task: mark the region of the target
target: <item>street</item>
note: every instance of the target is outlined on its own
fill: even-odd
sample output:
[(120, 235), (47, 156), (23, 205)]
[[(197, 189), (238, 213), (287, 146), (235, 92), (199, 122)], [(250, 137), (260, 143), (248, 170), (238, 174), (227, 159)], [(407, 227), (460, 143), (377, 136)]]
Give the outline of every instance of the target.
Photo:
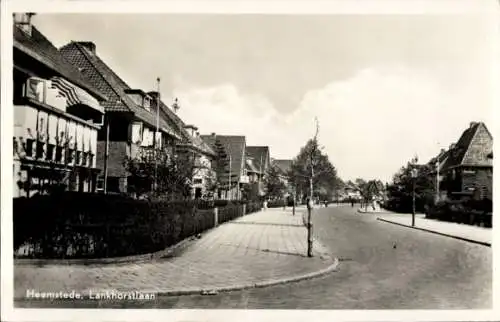
[(88, 301), (53, 303), (45, 302), (32, 303), (21, 301), (14, 305), (24, 307), (65, 307), (166, 308), (183, 309), (187, 308), (250, 309), (465, 309), (492, 308), (492, 248), (377, 221), (374, 215), (356, 213), (356, 208), (349, 205), (316, 209), (313, 216), (315, 234), (340, 262), (337, 271), (319, 278), (283, 285), (208, 295), (161, 297), (154, 301), (137, 302), (123, 301), (110, 302)]

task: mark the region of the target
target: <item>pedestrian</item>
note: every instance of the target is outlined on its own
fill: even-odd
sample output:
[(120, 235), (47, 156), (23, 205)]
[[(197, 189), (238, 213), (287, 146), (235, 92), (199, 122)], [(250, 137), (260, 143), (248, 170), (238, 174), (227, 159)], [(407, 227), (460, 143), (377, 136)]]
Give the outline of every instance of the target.
[(354, 207), (354, 199), (351, 199), (351, 206)]
[(268, 201), (266, 200), (264, 200), (263, 207), (264, 211), (268, 210), (267, 209)]

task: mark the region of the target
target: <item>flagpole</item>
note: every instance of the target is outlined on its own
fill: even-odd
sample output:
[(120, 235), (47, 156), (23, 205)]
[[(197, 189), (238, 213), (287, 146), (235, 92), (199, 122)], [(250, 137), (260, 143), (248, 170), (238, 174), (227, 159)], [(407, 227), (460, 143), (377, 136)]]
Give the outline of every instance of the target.
[(155, 168), (154, 177), (154, 190), (156, 193), (157, 187), (157, 179), (158, 161), (157, 163), (158, 158), (156, 154), (158, 148), (159, 149), (160, 148), (157, 141), (158, 139), (159, 125), (159, 120), (160, 100), (160, 79), (158, 76), (157, 81), (157, 96), (156, 94), (157, 102), (156, 125), (156, 129), (154, 143)]
[(231, 155), (229, 155), (229, 170), (228, 183), (229, 181), (228, 188), (228, 199), (231, 200), (231, 171)]
[(259, 196), (261, 192), (261, 186), (262, 170), (262, 153), (260, 156), (259, 173), (258, 190)]

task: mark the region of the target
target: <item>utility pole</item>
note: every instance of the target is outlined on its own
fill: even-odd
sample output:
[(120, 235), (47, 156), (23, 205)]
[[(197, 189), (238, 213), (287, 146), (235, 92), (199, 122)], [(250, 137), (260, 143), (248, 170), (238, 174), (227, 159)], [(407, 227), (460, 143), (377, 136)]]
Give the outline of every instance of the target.
[(157, 181), (158, 161), (157, 150), (161, 149), (160, 148), (160, 147), (157, 141), (158, 141), (159, 126), (159, 121), (160, 99), (160, 79), (158, 76), (157, 81), (157, 94), (156, 99), (157, 97), (156, 104), (157, 103), (156, 124), (156, 129), (154, 143), (154, 151), (155, 163), (154, 178), (154, 182), (153, 187), (155, 193), (157, 190)]
[(231, 200), (231, 156), (229, 153), (229, 166), (228, 183), (228, 199)]
[(105, 150), (104, 165), (104, 184), (103, 191), (104, 189), (104, 194), (107, 194), (107, 189), (108, 173), (108, 169), (109, 149), (109, 133), (110, 129), (109, 125), (110, 123), (109, 119), (109, 115), (105, 115), (104, 118), (105, 118), (106, 134)]

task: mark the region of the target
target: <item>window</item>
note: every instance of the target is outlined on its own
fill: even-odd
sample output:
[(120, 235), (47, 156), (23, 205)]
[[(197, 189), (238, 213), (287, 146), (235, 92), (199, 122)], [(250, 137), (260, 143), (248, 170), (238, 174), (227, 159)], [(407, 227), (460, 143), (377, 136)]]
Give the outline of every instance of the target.
[(87, 166), (88, 162), (88, 157), (89, 153), (87, 152), (82, 152), (82, 158), (81, 165), (83, 166)]
[(42, 159), (44, 155), (45, 142), (37, 141), (36, 148), (36, 158), (38, 159)]
[(193, 183), (196, 184), (202, 184), (203, 182), (204, 181), (200, 178), (197, 178), (193, 180)]
[(80, 165), (82, 161), (82, 152), (80, 151), (78, 151), (76, 152), (75, 165)]
[(53, 159), (55, 147), (56, 146), (52, 144), (48, 144), (47, 146), (47, 150), (46, 159), (48, 161), (52, 161)]
[(94, 163), (94, 154), (90, 153), (89, 154), (89, 166), (92, 167), (93, 167)]
[(32, 157), (33, 155), (33, 151), (35, 140), (33, 139), (27, 139), (26, 141), (26, 145), (25, 152), (27, 157)]
[(62, 162), (63, 148), (59, 146), (57, 148), (56, 146), (55, 155), (55, 162), (61, 163)]
[(74, 149), (67, 149), (66, 152), (66, 163), (69, 164), (73, 163), (74, 157)]

